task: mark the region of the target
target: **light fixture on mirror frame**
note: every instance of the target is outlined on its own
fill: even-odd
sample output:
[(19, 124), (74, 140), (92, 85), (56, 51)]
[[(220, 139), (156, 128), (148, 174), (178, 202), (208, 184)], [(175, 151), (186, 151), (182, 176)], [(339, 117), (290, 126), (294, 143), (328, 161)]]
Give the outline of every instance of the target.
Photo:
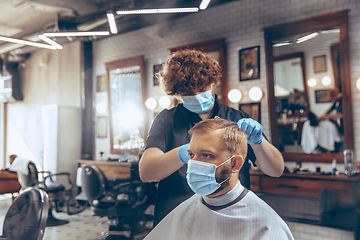
[(263, 92), (259, 87), (255, 86), (256, 87), (252, 87), (249, 91), (249, 96), (252, 101), (257, 101), (261, 100), (261, 99), (263, 96)]
[(100, 102), (99, 103), (98, 102), (96, 106), (96, 110), (99, 114), (103, 114), (107, 112), (107, 104), (104, 102)]
[(167, 96), (162, 96), (159, 100), (159, 104), (162, 108), (166, 108), (170, 107), (171, 103), (171, 99)]
[(152, 110), (156, 108), (157, 106), (157, 102), (155, 98), (149, 97), (151, 98), (148, 98), (145, 102), (145, 106), (146, 104), (147, 109)]
[(315, 87), (317, 84), (317, 80), (314, 78), (310, 78), (307, 82), (307, 83), (309, 87)]
[(358, 78), (356, 82), (356, 86), (359, 91), (360, 89), (360, 78)]
[(328, 76), (324, 76), (321, 81), (324, 86), (329, 86), (331, 83), (332, 82), (330, 77)]
[(228, 98), (230, 102), (234, 103), (238, 103), (242, 98), (242, 94), (240, 90), (237, 89), (233, 89), (229, 91), (228, 94)]

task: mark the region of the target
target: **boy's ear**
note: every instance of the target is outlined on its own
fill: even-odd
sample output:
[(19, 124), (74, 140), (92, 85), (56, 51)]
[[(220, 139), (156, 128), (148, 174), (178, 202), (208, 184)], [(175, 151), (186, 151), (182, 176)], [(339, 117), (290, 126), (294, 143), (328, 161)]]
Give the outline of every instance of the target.
[(244, 163), (245, 159), (240, 155), (236, 155), (232, 158), (231, 162), (232, 160), (232, 172), (234, 173), (239, 172)]

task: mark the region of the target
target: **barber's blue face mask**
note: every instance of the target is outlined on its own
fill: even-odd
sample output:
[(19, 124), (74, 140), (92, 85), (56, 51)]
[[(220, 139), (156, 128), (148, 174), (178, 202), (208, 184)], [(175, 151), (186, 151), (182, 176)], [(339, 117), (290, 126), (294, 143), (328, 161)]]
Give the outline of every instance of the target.
[(212, 90), (211, 90), (198, 94), (194, 96), (184, 96), (182, 97), (183, 101), (183, 106), (190, 111), (195, 113), (197, 114), (201, 114), (207, 112), (212, 106), (215, 100), (212, 94)]
[(187, 182), (192, 191), (200, 195), (208, 195), (213, 193), (220, 188), (221, 184), (228, 180), (231, 175), (226, 179), (220, 183), (217, 183), (215, 176), (216, 169), (218, 168), (227, 162), (232, 159), (233, 156), (226, 161), (218, 166), (209, 163), (193, 160), (188, 161), (187, 177)]

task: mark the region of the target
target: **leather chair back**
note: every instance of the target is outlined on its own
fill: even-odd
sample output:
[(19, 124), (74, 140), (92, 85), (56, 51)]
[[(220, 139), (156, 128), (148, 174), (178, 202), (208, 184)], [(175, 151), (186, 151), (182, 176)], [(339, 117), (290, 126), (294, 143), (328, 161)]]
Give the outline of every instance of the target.
[(85, 164), (83, 167), (82, 172), (82, 188), (88, 200), (88, 201), (92, 202), (94, 200), (100, 200), (106, 195), (106, 191), (109, 189), (108, 182), (105, 175), (104, 174), (96, 165), (89, 164)]
[(47, 193), (41, 189), (30, 187), (20, 194), (14, 201), (10, 207), (5, 217), (3, 227), (3, 237), (8, 238), (14, 240), (39, 240), (43, 239), (45, 229), (47, 221), (48, 215), (49, 203)]
[(25, 187), (31, 187), (36, 186), (39, 182), (38, 175), (38, 171), (36, 166), (33, 162), (29, 162), (28, 167), (29, 172), (28, 176), (28, 180), (26, 185), (28, 185)]

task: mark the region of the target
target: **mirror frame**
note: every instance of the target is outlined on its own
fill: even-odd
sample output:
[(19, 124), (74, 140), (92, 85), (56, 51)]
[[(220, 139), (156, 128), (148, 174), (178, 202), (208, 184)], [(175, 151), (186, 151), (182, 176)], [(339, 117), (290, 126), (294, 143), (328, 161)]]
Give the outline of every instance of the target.
[[(272, 45), (274, 40), (279, 40), (290, 36), (327, 29), (330, 29), (338, 27), (340, 30), (340, 39), (339, 43), (340, 53), (340, 69), (343, 98), (343, 110), (344, 132), (344, 149), (354, 149), (353, 117), (352, 112), (351, 83), (350, 73), (349, 54), (348, 10), (335, 12), (305, 19), (264, 28), (265, 51), (266, 57), (268, 96), (268, 106), (270, 118), (270, 124), (272, 144), (278, 148), (278, 138), (275, 108), (274, 84), (273, 53)], [(290, 153), (282, 152), (285, 161), (306, 162), (324, 162), (331, 163), (333, 159), (337, 159), (339, 162), (343, 161), (343, 154), (341, 153), (310, 154), (300, 153)]]
[[(123, 154), (126, 152), (133, 154), (139, 154), (138, 149), (114, 149), (113, 130), (112, 112), (111, 107), (110, 84), (110, 71), (119, 68), (123, 68), (135, 66), (140, 66), (141, 85), (142, 97), (143, 109), (145, 113), (145, 107), (144, 103), (146, 99), (146, 85), (145, 81), (144, 62), (144, 57), (142, 54), (141, 56), (137, 56), (125, 59), (122, 59), (110, 62), (105, 62), (106, 72), (107, 83), (108, 99), (108, 104), (110, 133), (110, 153), (115, 154)], [(144, 133), (143, 137), (145, 142), (147, 137), (148, 127), (147, 114), (144, 114)]]
[(220, 86), (221, 99), (221, 103), (225, 105), (228, 105), (227, 88), (227, 73), (225, 53), (225, 38), (220, 38), (222, 39), (216, 39), (197, 43), (189, 44), (172, 48), (169, 49), (171, 54), (179, 50), (186, 49), (193, 49), (201, 51), (205, 53), (208, 52), (219, 52), (219, 61), (218, 61), (222, 71), (221, 72), (222, 76), (221, 78), (219, 88)]

